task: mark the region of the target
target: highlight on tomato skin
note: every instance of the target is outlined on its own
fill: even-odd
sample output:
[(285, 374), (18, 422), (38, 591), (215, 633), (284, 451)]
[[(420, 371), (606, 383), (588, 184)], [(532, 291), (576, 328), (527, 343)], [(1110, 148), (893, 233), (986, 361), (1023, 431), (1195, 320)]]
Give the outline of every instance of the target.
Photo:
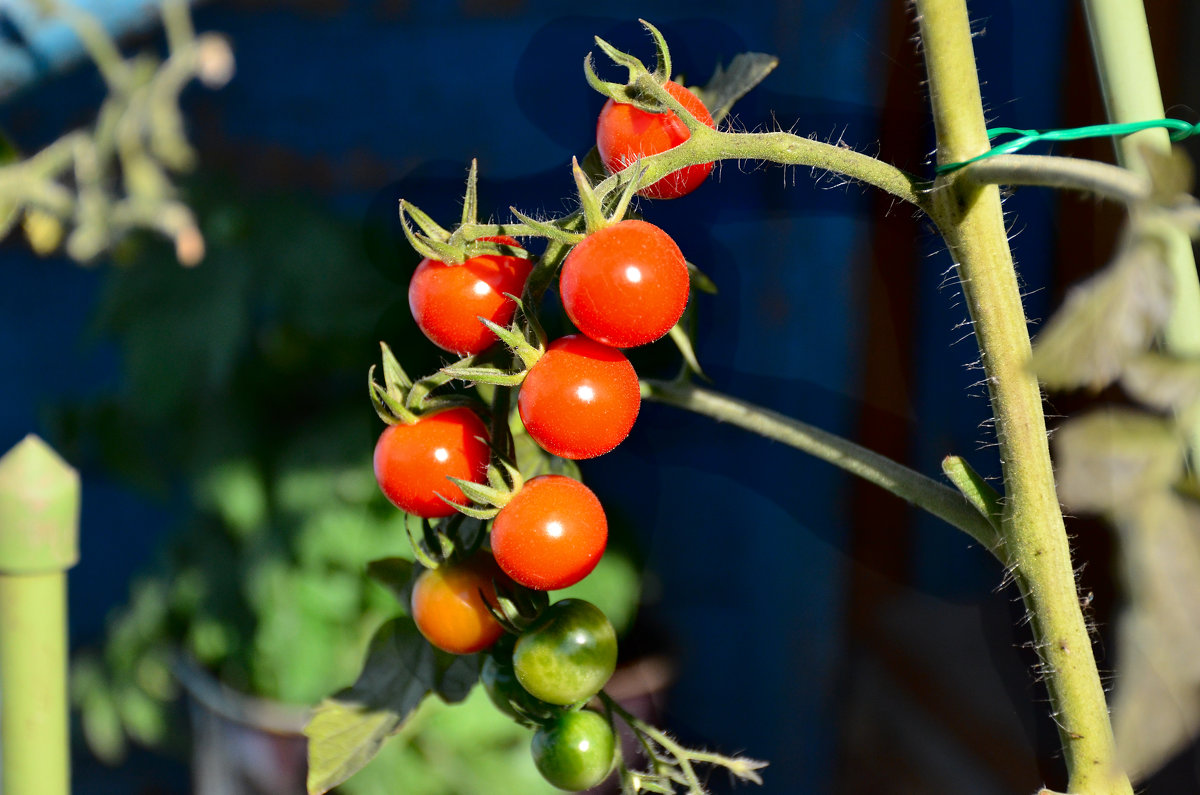
[(570, 477), (551, 474), (536, 477), (526, 482), (495, 518), (490, 535), (490, 546), (499, 566), (517, 583), (538, 590), (556, 590), (574, 585), (593, 571), (605, 551), (608, 533), (607, 521), (601, 502), (588, 487)]
[(501, 637), (505, 630), (488, 609), (489, 603), (494, 609), (497, 605), (494, 582), (508, 580), (491, 557), (485, 553), (479, 553), (467, 561), (442, 565), (436, 569), (426, 569), (419, 575), (413, 588), (411, 601), (412, 617), (422, 635), (435, 647), (454, 654), (470, 654), (489, 648)]
[(488, 429), (476, 413), (467, 407), (454, 407), (419, 417), (415, 423), (390, 425), (382, 432), (375, 446), (373, 462), (376, 479), (383, 493), (399, 509), (422, 518), (437, 518), (454, 515), (455, 509), (440, 498), (439, 494), (458, 504), (465, 505), (470, 501), (448, 477), (477, 482), (484, 482), (491, 454)]
[[(610, 173), (620, 171), (638, 160), (674, 148), (690, 138), (690, 131), (674, 111), (652, 113), (609, 99), (602, 108), (597, 124), (596, 145), (602, 161)], [(661, 199), (679, 198), (692, 192), (704, 182), (712, 171), (714, 164), (709, 162), (681, 168), (637, 192), (643, 197)], [(709, 111), (693, 92), (673, 81), (667, 81), (663, 87), (701, 122), (715, 129), (716, 125)]]
[(658, 226), (636, 219), (627, 219), (593, 232), (571, 249), (564, 261), (560, 276), (560, 291), (564, 309), (577, 328), (591, 339), (618, 348), (636, 347), (660, 339), (678, 323), (687, 305), (690, 289), (689, 273), (683, 253), (673, 239)]
[[(495, 335), (478, 320), (482, 317), (502, 326), (508, 326), (515, 312), (516, 304), (504, 294), (520, 296), (533, 264), (523, 257), (486, 254), (469, 259), (458, 266), (426, 258), (419, 263), (411, 279), (408, 292), (410, 310), (418, 326), (428, 339), (443, 349), (462, 356), (480, 353), (496, 341)], [(510, 236), (480, 238), (504, 245), (521, 246)]]
[(597, 342), (583, 335), (567, 335), (552, 342), (538, 361), (527, 373), (518, 394), (518, 413), (531, 438), (549, 452), (567, 459), (587, 459), (609, 452), (628, 436), (640, 410), (641, 396), (637, 375), (631, 363), (620, 350)]

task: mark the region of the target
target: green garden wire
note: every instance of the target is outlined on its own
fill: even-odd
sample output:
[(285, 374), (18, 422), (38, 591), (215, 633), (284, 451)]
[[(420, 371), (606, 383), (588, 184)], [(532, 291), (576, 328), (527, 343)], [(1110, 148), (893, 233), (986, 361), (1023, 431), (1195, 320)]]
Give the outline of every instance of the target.
[(988, 128), (987, 133), (990, 140), (1003, 135), (1017, 135), (1018, 137), (1000, 144), (977, 156), (963, 161), (939, 165), (935, 171), (939, 174), (945, 174), (980, 160), (1000, 154), (1014, 153), (1037, 141), (1063, 141), (1089, 138), (1126, 135), (1152, 128), (1165, 128), (1170, 130), (1171, 141), (1178, 141), (1200, 133), (1200, 124), (1193, 124), (1177, 119), (1163, 119), (1117, 124), (1101, 124), (1067, 129), (1040, 131), (1004, 127)]

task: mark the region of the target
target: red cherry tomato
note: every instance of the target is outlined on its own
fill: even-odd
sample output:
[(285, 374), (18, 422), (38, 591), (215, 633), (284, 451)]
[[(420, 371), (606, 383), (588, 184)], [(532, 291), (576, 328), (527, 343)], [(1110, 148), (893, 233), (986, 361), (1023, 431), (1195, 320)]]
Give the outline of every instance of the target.
[(525, 428), (536, 442), (551, 453), (569, 459), (591, 458), (610, 451), (629, 434), (640, 408), (640, 390), (635, 370), (621, 351), (580, 335), (568, 335), (553, 342), (526, 375), (518, 395), (518, 410)]
[(420, 417), (415, 423), (390, 425), (379, 437), (374, 452), (374, 472), (381, 489), (391, 502), (402, 510), (420, 517), (433, 518), (453, 515), (456, 510), (439, 498), (438, 493), (463, 506), (469, 502), (461, 490), (445, 478), (450, 477), (479, 482), (484, 482), (490, 457), (488, 430), (480, 418), (468, 408), (456, 407)]
[(505, 581), (504, 575), (491, 557), (482, 553), (462, 563), (443, 565), (436, 569), (422, 571), (414, 584), (411, 601), (413, 619), (423, 636), (436, 647), (453, 654), (470, 654), (490, 647), (503, 633), (503, 627), (488, 610), (488, 604), (497, 607), (494, 580)]
[(678, 322), (686, 306), (689, 293), (689, 274), (683, 254), (671, 237), (658, 227), (640, 220), (628, 219), (596, 231), (575, 246), (565, 258), (560, 277), (560, 291), (565, 311), (581, 332), (596, 341), (619, 348), (639, 346), (661, 338)]
[[(512, 319), (515, 309), (514, 302), (505, 297), (505, 293), (520, 296), (531, 268), (529, 260), (514, 256), (482, 255), (469, 259), (461, 265), (452, 265), (427, 258), (421, 261), (413, 275), (409, 288), (409, 305), (418, 326), (429, 339), (443, 349), (464, 356), (479, 353), (496, 341), (496, 336), (477, 319), (483, 317), (505, 327)], [(483, 240), (520, 247), (519, 243), (510, 237), (490, 237)]]
[(605, 549), (607, 538), (607, 521), (601, 503), (588, 487), (573, 478), (552, 474), (532, 478), (516, 493), (495, 518), (490, 536), (492, 552), (498, 564), (515, 582), (533, 589), (546, 590), (565, 588), (583, 579), (594, 569)]
[[(609, 99), (603, 107), (597, 123), (597, 148), (603, 163), (610, 172), (617, 172), (637, 161), (641, 157), (648, 157), (676, 147), (690, 137), (690, 132), (675, 112), (649, 113), (629, 104), (619, 103)], [(713, 167), (711, 162), (689, 166), (674, 172), (639, 191), (643, 197), (666, 199), (681, 197), (693, 191), (707, 178)], [(699, 120), (710, 127), (716, 126), (711, 114), (698, 97), (684, 87), (672, 81), (664, 83), (665, 89)]]

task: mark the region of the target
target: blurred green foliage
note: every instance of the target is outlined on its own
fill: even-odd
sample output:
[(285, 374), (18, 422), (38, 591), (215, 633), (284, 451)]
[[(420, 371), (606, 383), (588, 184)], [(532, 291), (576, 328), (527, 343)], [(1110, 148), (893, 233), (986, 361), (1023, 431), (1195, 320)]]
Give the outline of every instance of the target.
[[(404, 278), (415, 265), (415, 256), (399, 242), (385, 255), (398, 261), (377, 269), (363, 257), (363, 229), (291, 198), (240, 198), (232, 185), (194, 185), (190, 199), (203, 220), (210, 253), (201, 267), (181, 270), (166, 247), (150, 239), (129, 239), (117, 253), (121, 267), (111, 269), (92, 333), (118, 343), (124, 375), (113, 393), (58, 410), (54, 419), (67, 454), (155, 494), (185, 492), (193, 509), (150, 573), (135, 582), (128, 603), (111, 615), (104, 649), (78, 654), (73, 667), (73, 694), (89, 745), (100, 758), (120, 760), (127, 738), (155, 747), (178, 746), (182, 716), (172, 667), (179, 654), (189, 656), (235, 690), (306, 706), (354, 679), (373, 631), (402, 607), (364, 572), (370, 559), (412, 556), (401, 515), (380, 495), (372, 474), (371, 451), (380, 427), (367, 398), (365, 378), (382, 338), (424, 364), (437, 355), (408, 319)], [(544, 790), (529, 758), (527, 731), (498, 714), (475, 694), (456, 710), (474, 713), (475, 719), (440, 720), (445, 705), (427, 703), (372, 765), (342, 790), (355, 792), (412, 791), (427, 793), (478, 792), (481, 780), (522, 781), (522, 793)], [(612, 551), (584, 588), (619, 626), (631, 621), (638, 576), (628, 558)]]

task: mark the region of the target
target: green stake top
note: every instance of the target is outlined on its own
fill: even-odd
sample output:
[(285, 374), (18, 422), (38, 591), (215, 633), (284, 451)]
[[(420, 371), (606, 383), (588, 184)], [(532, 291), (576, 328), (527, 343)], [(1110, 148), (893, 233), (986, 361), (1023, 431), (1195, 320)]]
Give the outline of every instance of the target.
[(0, 458), (0, 574), (29, 574), (64, 571), (78, 560), (78, 525), (80, 494), (78, 473), (37, 436), (30, 434)]

